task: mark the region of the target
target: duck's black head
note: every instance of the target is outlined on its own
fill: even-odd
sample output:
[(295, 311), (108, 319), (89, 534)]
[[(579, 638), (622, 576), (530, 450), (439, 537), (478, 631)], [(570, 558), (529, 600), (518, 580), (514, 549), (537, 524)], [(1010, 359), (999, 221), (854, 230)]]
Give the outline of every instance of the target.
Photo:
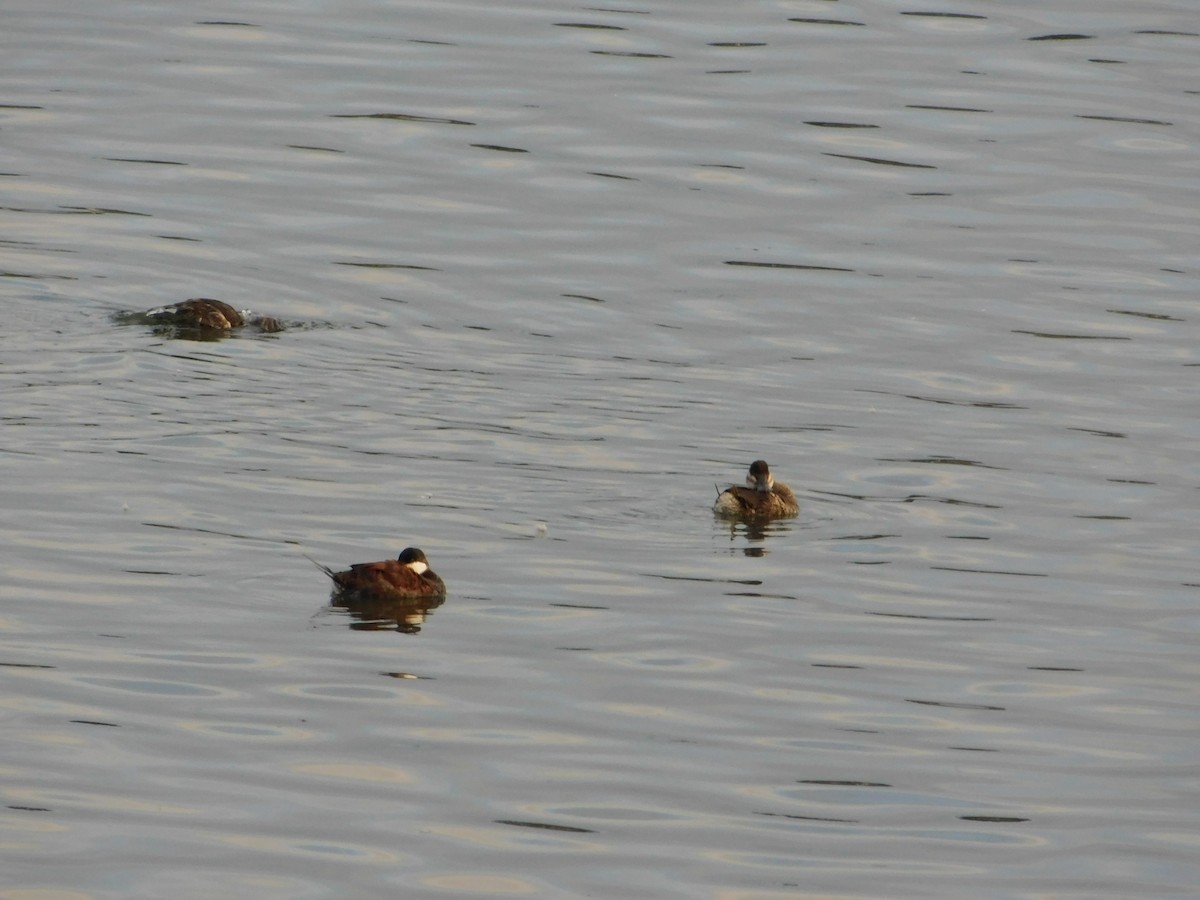
[(398, 557), (398, 561), (420, 574), (424, 573), (429, 568), (426, 556), (420, 548), (410, 547), (403, 550)]
[(773, 486), (774, 480), (769, 470), (766, 460), (759, 459), (752, 463), (746, 480), (749, 487), (760, 492), (769, 492)]

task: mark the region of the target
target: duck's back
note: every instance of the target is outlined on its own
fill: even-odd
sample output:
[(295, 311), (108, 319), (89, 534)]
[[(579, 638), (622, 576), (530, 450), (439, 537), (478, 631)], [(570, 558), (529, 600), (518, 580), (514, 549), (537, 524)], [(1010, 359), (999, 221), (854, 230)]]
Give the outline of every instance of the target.
[(223, 331), (242, 326), (245, 320), (240, 311), (222, 301), (206, 298), (194, 298), (174, 305), (171, 317), (177, 326), (210, 329)]
[(445, 587), (441, 579), (429, 569), (419, 574), (409, 566), (394, 560), (355, 564), (348, 570), (331, 574), (332, 579), (340, 589), (349, 591), (389, 593), (405, 596), (432, 596), (444, 593)]
[(797, 515), (800, 507), (791, 489), (786, 485), (776, 481), (770, 491), (760, 491), (747, 487), (738, 485), (732, 486), (719, 495), (714, 506), (714, 511), (721, 515), (740, 517), (780, 517)]

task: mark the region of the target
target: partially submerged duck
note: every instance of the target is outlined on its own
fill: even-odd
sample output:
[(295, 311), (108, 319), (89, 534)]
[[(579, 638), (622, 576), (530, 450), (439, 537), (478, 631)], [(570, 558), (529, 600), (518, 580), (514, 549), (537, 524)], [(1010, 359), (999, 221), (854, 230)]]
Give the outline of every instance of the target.
[(409, 547), (402, 551), (397, 559), (374, 562), (355, 564), (345, 571), (338, 572), (316, 563), (334, 581), (334, 595), (345, 594), (376, 597), (382, 599), (404, 599), (442, 597), (446, 594), (445, 584), (439, 576), (430, 569), (425, 554), (419, 548)]
[(796, 516), (799, 511), (799, 505), (791, 488), (773, 478), (766, 461), (760, 459), (753, 462), (746, 477), (746, 486), (734, 485), (719, 493), (713, 508), (715, 513), (728, 517), (761, 519)]
[(247, 314), (222, 301), (209, 298), (194, 298), (174, 304), (150, 310), (135, 317), (156, 328), (175, 332), (181, 336), (208, 339), (220, 337), (236, 329), (249, 328), (262, 333), (273, 333), (282, 331), (284, 327), (281, 321), (274, 317)]

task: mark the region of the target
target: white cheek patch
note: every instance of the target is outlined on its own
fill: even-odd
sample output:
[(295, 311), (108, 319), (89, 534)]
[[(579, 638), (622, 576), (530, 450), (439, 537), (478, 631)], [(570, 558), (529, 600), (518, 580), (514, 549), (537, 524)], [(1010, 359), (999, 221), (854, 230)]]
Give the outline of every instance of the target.
[(428, 566), (425, 562), (419, 561), (415, 561), (407, 564), (410, 569), (418, 575), (423, 574), (428, 570)]

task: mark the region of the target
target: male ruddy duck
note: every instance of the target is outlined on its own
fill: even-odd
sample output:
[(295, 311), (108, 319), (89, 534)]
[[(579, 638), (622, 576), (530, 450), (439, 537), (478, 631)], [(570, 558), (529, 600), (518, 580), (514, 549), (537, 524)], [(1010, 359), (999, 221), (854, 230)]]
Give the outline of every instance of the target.
[(253, 316), (249, 318), (229, 304), (222, 301), (208, 298), (194, 298), (150, 311), (144, 315), (154, 324), (160, 324), (180, 330), (211, 334), (217, 334), (245, 326), (249, 326), (261, 332), (271, 333), (283, 330), (283, 324), (276, 318), (269, 316)]
[(774, 481), (766, 461), (759, 459), (751, 464), (746, 480), (746, 486), (734, 485), (719, 493), (713, 509), (716, 514), (730, 517), (763, 519), (796, 516), (799, 511), (799, 505), (791, 488), (781, 482)]
[(411, 547), (402, 551), (397, 560), (353, 564), (348, 570), (337, 572), (316, 563), (334, 582), (336, 594), (370, 595), (380, 598), (407, 599), (444, 596), (446, 592), (445, 584), (439, 576), (430, 569), (425, 554), (420, 549)]

